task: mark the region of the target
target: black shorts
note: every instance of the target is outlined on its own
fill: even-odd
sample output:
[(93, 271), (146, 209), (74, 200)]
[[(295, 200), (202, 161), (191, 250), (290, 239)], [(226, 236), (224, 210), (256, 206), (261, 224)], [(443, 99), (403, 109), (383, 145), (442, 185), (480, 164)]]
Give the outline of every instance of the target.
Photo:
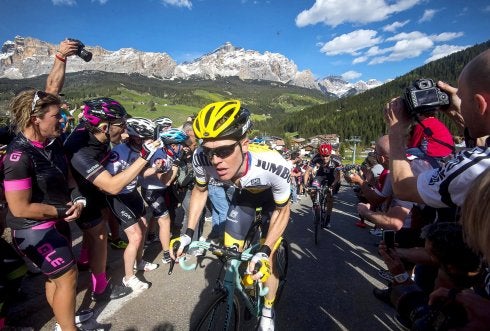
[(144, 200), (148, 205), (151, 211), (153, 217), (160, 218), (158, 217), (167, 216), (169, 213), (167, 205), (165, 198), (166, 189), (148, 189), (142, 188), (141, 190), (142, 196)]
[(50, 221), (28, 229), (12, 230), (12, 241), (17, 250), (32, 261), (48, 278), (56, 278), (67, 272), (75, 263), (75, 258), (72, 249), (71, 232), (68, 222), (62, 221)]
[(133, 225), (139, 222), (140, 218), (145, 215), (145, 209), (143, 200), (140, 194), (136, 190), (130, 193), (115, 195), (107, 195), (107, 201), (111, 210), (118, 220), (120, 224), (124, 230)]
[(87, 207), (83, 208), (82, 212), (80, 216), (76, 221), (76, 223), (81, 230), (87, 230), (92, 228), (96, 226), (103, 221), (101, 211), (102, 210), (107, 207), (106, 199), (104, 194), (99, 194), (101, 195), (97, 195), (86, 197), (87, 201)]
[(232, 246), (235, 242), (241, 247), (246, 236), (254, 220), (255, 220), (256, 208), (262, 207), (262, 236), (265, 237), (268, 231), (269, 223), (272, 213), (276, 208), (271, 189), (269, 189), (259, 193), (252, 193), (246, 190), (235, 189), (227, 215), (225, 226), (225, 246)]

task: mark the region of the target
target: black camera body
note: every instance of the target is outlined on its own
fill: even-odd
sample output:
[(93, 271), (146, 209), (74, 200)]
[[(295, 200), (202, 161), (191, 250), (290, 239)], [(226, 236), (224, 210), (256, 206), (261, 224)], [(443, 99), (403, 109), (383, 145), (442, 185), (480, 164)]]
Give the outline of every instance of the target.
[(446, 108), (449, 106), (450, 102), (448, 94), (440, 90), (436, 85), (432, 79), (421, 78), (413, 82), (412, 85), (406, 88), (404, 100), (410, 114), (411, 115), (423, 114), (425, 112), (431, 112), (439, 108)]
[(71, 38), (68, 38), (69, 41), (77, 42), (78, 44), (77, 56), (78, 56), (84, 60), (86, 62), (90, 62), (93, 54), (85, 49), (85, 45), (79, 40)]

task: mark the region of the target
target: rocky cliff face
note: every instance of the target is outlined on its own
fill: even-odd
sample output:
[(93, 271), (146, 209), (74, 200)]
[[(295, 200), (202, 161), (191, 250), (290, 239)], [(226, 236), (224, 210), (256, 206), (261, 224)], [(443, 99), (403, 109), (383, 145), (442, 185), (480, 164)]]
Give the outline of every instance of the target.
[[(268, 52), (262, 54), (256, 51), (236, 47), (227, 42), (223, 46), (191, 62), (177, 64), (167, 53), (159, 53), (143, 52), (129, 48), (124, 48), (117, 51), (108, 51), (98, 46), (94, 47), (86, 46), (87, 50), (93, 53), (92, 61), (87, 63), (75, 56), (70, 58), (67, 72), (74, 72), (88, 70), (93, 70), (122, 73), (138, 73), (146, 76), (164, 79), (208, 79), (212, 80), (221, 77), (236, 76), (244, 80), (248, 79), (274, 81), (312, 89), (318, 89), (329, 95), (334, 94), (339, 97), (359, 93), (382, 84), (377, 81), (371, 80), (367, 82), (360, 81), (354, 84), (345, 81), (338, 77), (328, 77), (317, 81), (309, 70), (299, 71), (295, 63), (281, 54)], [(3, 44), (0, 55), (0, 78), (22, 79), (47, 74), (52, 66), (57, 46), (32, 38), (17, 37), (12, 41), (8, 41)]]

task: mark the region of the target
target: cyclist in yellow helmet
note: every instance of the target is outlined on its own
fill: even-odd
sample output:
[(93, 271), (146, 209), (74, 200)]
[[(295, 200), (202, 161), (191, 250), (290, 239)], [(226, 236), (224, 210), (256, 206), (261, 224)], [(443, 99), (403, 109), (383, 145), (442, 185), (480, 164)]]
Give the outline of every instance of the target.
[(191, 194), (187, 228), (185, 233), (178, 239), (181, 243), (177, 256), (181, 255), (185, 247), (190, 243), (208, 196), (207, 185), (210, 180), (221, 181), (236, 188), (228, 211), (225, 229), (224, 242), (226, 246), (242, 249), (247, 232), (255, 217), (256, 207), (262, 207), (262, 217), (265, 227), (263, 231), (265, 241), (250, 263), (249, 270), (253, 270), (256, 263), (260, 261), (262, 268), (252, 277), (263, 282), (269, 287), (261, 317), (259, 330), (274, 331), (274, 313), (272, 308), (278, 284), (278, 271), (274, 267), (275, 250), (274, 245), (281, 237), (288, 223), (290, 212), (290, 168), (287, 162), (278, 152), (263, 145), (251, 144), (246, 134), (252, 126), (249, 111), (241, 106), (239, 100), (229, 100), (209, 104), (199, 112), (193, 123), (194, 135), (203, 142), (193, 155), (193, 165), (196, 183)]

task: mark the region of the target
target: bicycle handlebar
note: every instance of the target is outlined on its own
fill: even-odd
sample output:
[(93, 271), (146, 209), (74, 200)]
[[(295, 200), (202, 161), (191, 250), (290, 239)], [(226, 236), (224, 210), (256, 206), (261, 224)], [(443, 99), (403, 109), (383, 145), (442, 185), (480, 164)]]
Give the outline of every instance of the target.
[[(223, 257), (226, 259), (231, 259), (244, 261), (248, 261), (252, 259), (253, 255), (249, 251), (252, 249), (250, 248), (243, 252), (239, 252), (233, 247), (226, 247), (218, 245), (215, 245), (209, 242), (203, 241), (193, 241), (189, 246), (189, 250), (196, 248), (200, 248), (206, 250), (210, 252), (214, 255), (219, 257)], [(179, 257), (179, 265), (182, 269), (187, 270), (191, 270), (196, 268), (196, 263), (188, 264), (185, 262), (187, 261), (186, 256)]]

